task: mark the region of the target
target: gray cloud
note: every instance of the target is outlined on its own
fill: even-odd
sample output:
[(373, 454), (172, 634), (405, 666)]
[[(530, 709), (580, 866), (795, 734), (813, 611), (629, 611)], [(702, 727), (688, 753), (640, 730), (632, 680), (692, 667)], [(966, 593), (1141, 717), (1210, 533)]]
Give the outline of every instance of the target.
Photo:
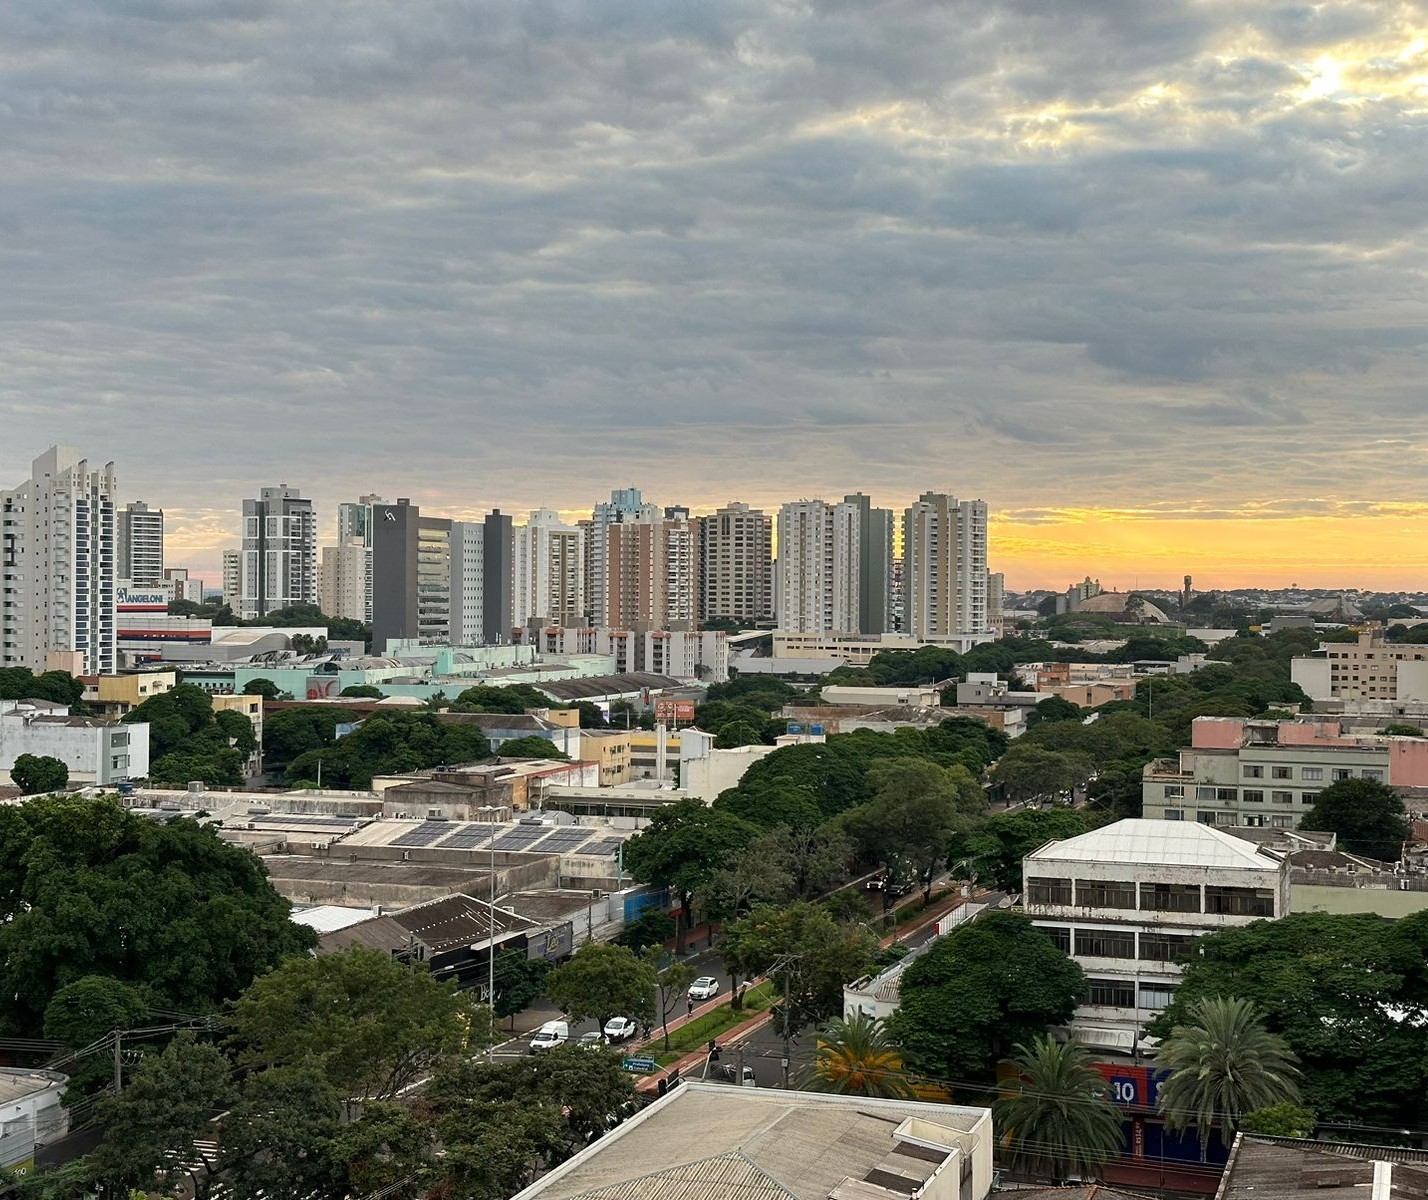
[[(56, 439), (116, 458), (131, 492), (193, 514), (194, 541), (214, 541), (215, 514), (279, 476), (328, 503), (373, 488), (453, 509), (586, 506), (609, 486), (635, 480), (663, 501), (760, 500), (862, 487), (895, 502), (933, 484), (982, 495), (1001, 509), (1164, 501), (1194, 493), (1237, 511), (1271, 483), (1276, 497), (1416, 500), (1422, 477), (1400, 443), (1423, 437), (1428, 128), (1421, 92), (1428, 21), (1410, 0), (1263, 7), (1234, 0), (813, 3), (534, 0), (526, 5), (258, 0), (18, 0), (0, 15), (0, 480)], [(1379, 440), (1343, 454), (1345, 432), (1367, 427)]]

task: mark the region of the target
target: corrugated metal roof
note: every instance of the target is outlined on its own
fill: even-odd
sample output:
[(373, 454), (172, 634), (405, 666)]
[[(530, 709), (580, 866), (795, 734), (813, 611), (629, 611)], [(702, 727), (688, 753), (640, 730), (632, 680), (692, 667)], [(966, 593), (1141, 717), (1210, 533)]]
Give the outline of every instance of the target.
[(663, 1200), (728, 1200), (731, 1196), (744, 1200), (797, 1200), (794, 1194), (783, 1187), (740, 1154), (735, 1152), (703, 1159), (612, 1185), (595, 1188), (575, 1195), (571, 1200), (648, 1200), (653, 1195)]

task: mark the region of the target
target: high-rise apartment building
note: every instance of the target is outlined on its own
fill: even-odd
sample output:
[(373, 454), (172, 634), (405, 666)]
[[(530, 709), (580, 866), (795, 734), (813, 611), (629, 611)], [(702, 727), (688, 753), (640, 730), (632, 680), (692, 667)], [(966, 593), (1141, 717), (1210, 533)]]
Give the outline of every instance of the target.
[(73, 449), (57, 445), (33, 461), (31, 476), (12, 490), (0, 492), (0, 666), (23, 666), (44, 671), (48, 655), (69, 652), (84, 674), (107, 674), (116, 670), (115, 588), (116, 584), (116, 481), (113, 462), (94, 468)]
[(858, 631), (865, 635), (875, 635), (891, 631), (892, 587), (892, 567), (894, 543), (894, 525), (892, 509), (873, 508), (870, 497), (860, 492), (844, 496), (844, 503), (855, 507), (859, 515), (859, 604)]
[(354, 538), (341, 545), (322, 547), (319, 586), (319, 606), (327, 616), (364, 621), (369, 619), (371, 599), (370, 566), (371, 548)]
[(240, 568), (238, 617), (253, 620), (293, 604), (318, 604), (318, 566), (315, 511), (311, 500), (302, 498), (298, 491), (285, 485), (262, 489), (258, 499), (244, 499)]
[(699, 620), (724, 619), (750, 626), (770, 623), (774, 619), (772, 542), (773, 520), (767, 514), (742, 503), (733, 502), (698, 520), (700, 557)]
[(509, 644), (514, 631), (514, 541), (513, 518), (496, 508), (484, 518), (483, 552), (482, 630), (485, 644)]
[(559, 626), (573, 626), (583, 623), (586, 614), (585, 579), (585, 529), (563, 523), (558, 514), (548, 508), (530, 512), (527, 523), (514, 529), (513, 564), (513, 627), (524, 627), (532, 620)]
[(830, 504), (820, 500), (802, 500), (782, 505), (777, 522), (778, 557), (775, 569), (778, 628), (790, 632), (859, 632), (861, 598), (862, 514), (857, 505), (846, 503)]
[(905, 632), (926, 639), (984, 633), (988, 630), (987, 507), (983, 500), (959, 501), (950, 495), (927, 492), (905, 511), (903, 521), (903, 580)]
[(595, 625), (604, 624), (603, 615), (608, 611), (606, 587), (609, 571), (607, 563), (607, 549), (608, 531), (611, 526), (633, 520), (655, 521), (663, 515), (656, 505), (644, 501), (639, 488), (612, 489), (610, 501), (594, 505), (589, 527), (587, 545), (587, 605)]
[[(383, 502), (381, 497), (374, 494), (361, 496), (356, 502), (339, 503), (337, 521), (337, 547), (359, 545), (365, 548), (364, 582), (365, 590), (362, 614), (356, 618), (370, 623), (372, 601), (371, 588), (372, 506)], [(347, 615), (335, 613), (323, 608), (330, 615)]]
[(699, 532), (697, 522), (682, 510), (672, 510), (669, 519), (657, 512), (652, 518), (638, 516), (611, 523), (605, 530), (604, 556), (606, 567), (604, 612), (596, 616), (596, 624), (642, 632), (657, 630), (688, 632), (697, 628), (699, 581)]
[(236, 613), (240, 605), (241, 589), (241, 564), (242, 558), (240, 549), (228, 548), (223, 551), (221, 595), (223, 604), (228, 606)]
[(132, 501), (117, 513), (117, 559), (116, 578), (141, 586), (157, 584), (164, 578), (164, 515), (162, 509), (151, 509), (144, 501)]
[(484, 583), (482, 563), (485, 531), (481, 522), (464, 522), (421, 515), (419, 508), (404, 498), (393, 504), (377, 503), (372, 506), (372, 538), (373, 650), (380, 654), (390, 639), (415, 640), (430, 644), (472, 645), (482, 641)]

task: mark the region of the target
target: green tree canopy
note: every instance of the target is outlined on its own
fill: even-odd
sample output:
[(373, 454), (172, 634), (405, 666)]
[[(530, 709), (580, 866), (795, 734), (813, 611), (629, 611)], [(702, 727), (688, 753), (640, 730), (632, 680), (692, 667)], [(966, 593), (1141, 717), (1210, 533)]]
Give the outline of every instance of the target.
[(1158, 1102), (1168, 1130), (1179, 1133), (1194, 1127), (1202, 1145), (1207, 1147), (1216, 1128), (1225, 1144), (1230, 1145), (1242, 1114), (1282, 1103), (1293, 1103), (1299, 1099), (1297, 1059), (1283, 1038), (1266, 1030), (1258, 1010), (1250, 1002), (1232, 997), (1202, 997), (1186, 1003), (1187, 1024), (1173, 1024), (1170, 1035), (1154, 1049), (1155, 1066), (1171, 1071), (1159, 1087)]
[(1003, 1085), (1003, 1096), (994, 1102), (993, 1110), (999, 1130), (1005, 1135), (1011, 1163), (1034, 1174), (1060, 1180), (1072, 1174), (1094, 1176), (1123, 1149), (1124, 1139), (1120, 1114), (1108, 1097), (1109, 1088), (1104, 1078), (1091, 1067), (1091, 1054), (1077, 1042), (1062, 1043), (1042, 1034), (1027, 1044), (1018, 1045), (1010, 1063), (1016, 1075)]
[(579, 947), (569, 959), (551, 972), (546, 983), (546, 994), (574, 1022), (593, 1017), (601, 1028), (614, 1016), (627, 1016), (646, 1029), (654, 1025), (654, 993), (657, 981), (655, 968), (628, 948), (617, 944), (588, 941)]
[(657, 809), (646, 828), (625, 844), (625, 866), (637, 881), (670, 889), (685, 916), (677, 931), (680, 938), (688, 926), (693, 895), (705, 888), (713, 874), (735, 859), (755, 837), (758, 829), (741, 819), (691, 798)]
[(939, 941), (906, 970), (900, 988), (900, 1008), (889, 1023), (893, 1037), (902, 1046), (909, 1066), (934, 1078), (957, 1080), (990, 1079), (996, 1063), (1010, 1055), (1016, 1043), (1027, 1043), (1044, 1033), (1047, 1026), (1067, 1022), (1085, 993), (1082, 969), (1019, 913), (998, 909), (986, 912)]
[(182, 1161), (197, 1159), (196, 1142), (213, 1138), (212, 1116), (233, 1096), (229, 1062), (216, 1047), (196, 1041), (193, 1033), (181, 1032), (161, 1053), (147, 1057), (136, 1068), (118, 1096), (110, 1097), (104, 1107), (105, 1136), (95, 1154), (95, 1163), (111, 1184), (148, 1192), (155, 1181), (167, 1189), (188, 1173)]
[(984, 792), (964, 767), (945, 768), (924, 759), (887, 759), (876, 762), (867, 776), (875, 794), (872, 802), (846, 813), (839, 821), (861, 853), (864, 861), (884, 861), (892, 872), (920, 881), (926, 898), (930, 898), (933, 874), (945, 858), (954, 831), (970, 828), (974, 818), (986, 811)]
[(568, 761), (569, 756), (549, 739), (533, 735), (506, 740), (496, 747), (496, 754), (502, 758), (541, 759)]
[(528, 957), (523, 950), (499, 950), (494, 966), (494, 982), (495, 992), (492, 1007), (497, 1018), (511, 1018), (514, 1026), (514, 1017), (545, 993), (546, 982), (551, 963), (544, 959)]
[(21, 754), (16, 757), (10, 771), (11, 780), (24, 796), (61, 790), (68, 784), (69, 776), (68, 766), (60, 759), (50, 756), (37, 756), (29, 754)]
[(287, 959), (275, 970), (255, 981), (239, 998), (232, 1014), (232, 1041), (239, 1066), (267, 1069), (287, 1066), (316, 1067), (342, 1098), (389, 1099), (447, 1057), (485, 1047), (491, 1031), (491, 1012), (456, 989), (454, 981), (439, 982), (420, 967), (408, 966), (377, 950), (354, 947), (340, 953)]
[(862, 975), (872, 961), (877, 942), (864, 927), (838, 923), (826, 909), (802, 900), (781, 906), (763, 905), (726, 927), (717, 949), (731, 975), (749, 978), (769, 973), (782, 998), (793, 1029), (810, 1022), (819, 1022), (841, 1011), (843, 984)]
[(63, 988), (88, 976), (105, 975), (149, 990), (158, 1005), (180, 1011), (207, 1012), (235, 996), (259, 974), (316, 942), (312, 931), (289, 921), (289, 904), (271, 888), (259, 859), (247, 850), (221, 841), (214, 830), (187, 819), (154, 822), (123, 809), (111, 799), (70, 796), (39, 799), (0, 810), (0, 994), (15, 998), (0, 1007), (0, 1031), (30, 1037), (40, 1029), (52, 998)]
[(1048, 802), (1063, 799), (1088, 780), (1093, 770), (1091, 758), (1077, 752), (1058, 752), (1020, 740), (1005, 753), (992, 770), (992, 782), (1001, 789), (1008, 799), (1015, 802)]
[(561, 707), (533, 686), (524, 683), (504, 686), (476, 685), (461, 691), (450, 706), (453, 712), (521, 714), (532, 708), (556, 708)]
[(181, 786), (198, 778), (209, 784), (238, 786), (244, 782), (244, 762), (256, 747), (256, 735), (249, 720), (239, 712), (214, 712), (211, 696), (197, 685), (181, 683), (168, 691), (151, 697), (125, 715), (124, 722), (149, 724), (150, 756), (149, 780), (158, 785)]
[(1346, 779), (1331, 784), (1320, 792), (1316, 801), (1300, 820), (1300, 828), (1335, 833), (1340, 850), (1389, 862), (1396, 862), (1402, 857), (1404, 844), (1410, 836), (1410, 825), (1402, 798), (1394, 789), (1380, 782), (1364, 779)]
[(967, 830), (959, 830), (953, 837), (947, 854), (953, 863), (967, 860), (958, 873), (965, 878), (973, 878), (1011, 894), (1022, 889), (1022, 861), (1027, 855), (1047, 842), (1076, 836), (1087, 831), (1089, 823), (1085, 810), (1058, 807), (1045, 810), (1022, 809), (996, 813)]
[(1198, 941), (1172, 1005), (1150, 1027), (1151, 1034), (1166, 1039), (1175, 1025), (1194, 1025), (1190, 1004), (1211, 997), (1236, 996), (1253, 1004), (1264, 1016), (1265, 1028), (1284, 1037), (1304, 1072), (1301, 1084), (1306, 1104), (1327, 1121), (1411, 1125), (1425, 1118), (1424, 1090), (1428, 1079), (1428, 1030), (1400, 1015), (1428, 1009), (1428, 912), (1393, 921), (1368, 914), (1303, 913), (1208, 934)]
[(343, 688), (339, 694), (342, 697), (377, 699), (383, 699), (386, 695), (378, 687), (368, 684), (354, 684)]
[(0, 699), (13, 700), (43, 700), (65, 705), (72, 709), (81, 702), (84, 692), (84, 683), (64, 671), (48, 671), (37, 675), (25, 667), (0, 668)]
[(373, 713), (348, 734), (319, 749), (310, 750), (289, 762), (283, 775), (289, 783), (316, 782), (320, 762), (323, 781), (330, 786), (361, 789), (369, 787), (376, 774), (396, 774), (439, 766), (482, 760), (490, 757), (489, 743), (479, 727), (444, 721), (435, 712), (395, 710)]
[(835, 1094), (906, 1100), (915, 1099), (915, 1094), (898, 1049), (889, 1039), (884, 1021), (860, 1012), (848, 1018), (834, 1018), (819, 1031), (810, 1090)]
[(277, 700), (282, 694), (282, 689), (274, 682), (265, 678), (255, 678), (247, 682), (242, 689), (243, 694), (260, 695), (267, 700)]

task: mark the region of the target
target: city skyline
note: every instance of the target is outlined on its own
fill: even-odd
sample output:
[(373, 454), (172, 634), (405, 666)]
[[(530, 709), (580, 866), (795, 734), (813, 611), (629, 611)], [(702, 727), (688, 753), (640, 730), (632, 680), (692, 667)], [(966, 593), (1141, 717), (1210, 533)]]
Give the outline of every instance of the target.
[(659, 500), (709, 511), (734, 498), (758, 506), (862, 490), (898, 510), (927, 488), (988, 500), (993, 561), (1012, 587), (1061, 586), (1089, 571), (1121, 585), (1287, 585), (1428, 587), (1428, 505), (1423, 502), (1428, 181), (1428, 17), (1405, 0), (1276, 7), (1221, 0), (1052, 5), (974, 0), (882, 6), (661, 5), (638, 10), (578, 0), (556, 12), (504, 5), (473, 13), (429, 2), (355, 10), (328, 0), (237, 0), (110, 7), (30, 0), (5, 7), (0, 103), (17, 115), (0, 139), (7, 188), (0, 210), (0, 480), (22, 479), (31, 458), (56, 441), (117, 461), (124, 497), (164, 507), (173, 560), (215, 580), (232, 507), (254, 488), (287, 479), (329, 514), (336, 502), (378, 489), (444, 515), (551, 507), (570, 515), (630, 479)]

